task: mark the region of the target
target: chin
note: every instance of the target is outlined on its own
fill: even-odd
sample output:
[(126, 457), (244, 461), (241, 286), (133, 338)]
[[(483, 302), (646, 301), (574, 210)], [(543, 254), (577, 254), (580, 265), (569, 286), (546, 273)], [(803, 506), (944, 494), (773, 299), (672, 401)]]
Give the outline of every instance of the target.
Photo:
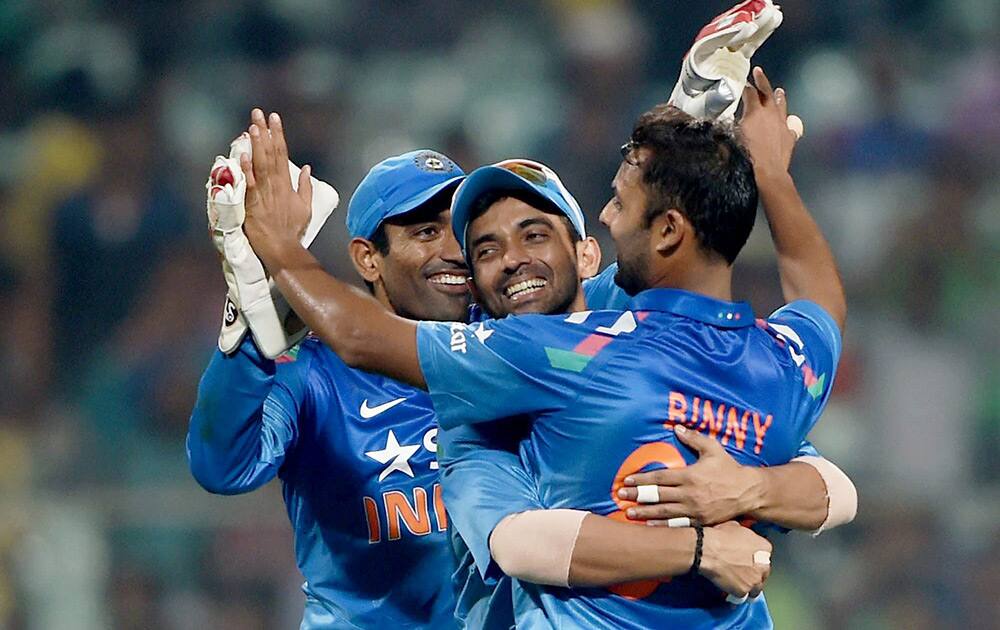
[(465, 322), (468, 317), (468, 309), (471, 299), (467, 296), (457, 296), (425, 302), (425, 304), (419, 319), (429, 321), (443, 321), (448, 322), (452, 321)]

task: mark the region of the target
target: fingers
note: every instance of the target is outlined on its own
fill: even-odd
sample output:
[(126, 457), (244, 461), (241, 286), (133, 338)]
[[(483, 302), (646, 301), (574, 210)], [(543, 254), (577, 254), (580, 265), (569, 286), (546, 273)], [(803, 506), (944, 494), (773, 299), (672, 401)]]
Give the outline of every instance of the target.
[(697, 452), (699, 456), (718, 453), (723, 450), (721, 445), (715, 440), (696, 431), (692, 431), (681, 425), (674, 425), (674, 431), (680, 441)]
[(754, 84), (761, 95), (761, 101), (765, 104), (773, 98), (773, 89), (769, 80), (761, 67), (758, 66), (753, 69)]
[(639, 505), (626, 509), (626, 517), (631, 520), (659, 521), (663, 521), (676, 518), (689, 518), (690, 509), (679, 503), (660, 503), (648, 505)]
[[(624, 484), (629, 487), (634, 486), (646, 485), (661, 486), (676, 486), (681, 485), (687, 481), (687, 473), (682, 469), (678, 470), (668, 469), (661, 469), (643, 473), (637, 473), (630, 475), (624, 479)], [(634, 500), (634, 496), (629, 498)]]
[(788, 113), (787, 98), (784, 89), (779, 87), (775, 90), (774, 95), (775, 102), (778, 106), (779, 110), (783, 116), (787, 117)]
[(642, 504), (652, 504), (674, 502), (678, 502), (687, 494), (679, 488), (671, 486), (647, 484), (643, 484), (636, 487), (621, 488), (618, 492), (618, 497), (630, 501), (635, 501)]
[(272, 161), (276, 174), (283, 167), (287, 168), (288, 154), (287, 147), (283, 131), (283, 125), (280, 116), (276, 112), (272, 112), (268, 118), (269, 128), (272, 146)]
[(251, 124), (248, 130), (251, 138), (253, 170), (262, 184), (266, 184), (272, 168), (273, 160), (270, 135), (261, 109), (255, 108), (251, 113)]
[(749, 81), (744, 88), (743, 99), (743, 117), (745, 118), (750, 114), (760, 109), (761, 107), (761, 97), (759, 91)]
[(786, 125), (795, 137), (797, 141), (804, 136), (804, 124), (801, 118), (795, 115), (791, 115), (786, 118)]
[(250, 195), (252, 191), (255, 196), (257, 193), (257, 184), (254, 176), (253, 167), (250, 157), (246, 154), (242, 154), (240, 157), (240, 166), (246, 178), (247, 184), (247, 194)]
[(297, 189), (299, 195), (302, 200), (311, 206), (313, 189), (312, 191), (311, 166), (306, 165), (300, 171)]
[(673, 517), (666, 519), (653, 519), (645, 521), (647, 526), (662, 527), (677, 528), (692, 527), (697, 522), (686, 516), (680, 517)]

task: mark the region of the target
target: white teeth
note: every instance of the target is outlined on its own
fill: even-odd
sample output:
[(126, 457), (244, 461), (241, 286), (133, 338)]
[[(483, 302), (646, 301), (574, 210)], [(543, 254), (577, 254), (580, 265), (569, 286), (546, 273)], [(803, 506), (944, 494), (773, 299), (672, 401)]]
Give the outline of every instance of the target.
[(430, 277), (430, 282), (438, 284), (449, 285), (466, 285), (466, 278), (465, 276), (449, 274), (438, 274)]
[(541, 288), (548, 284), (546, 280), (539, 278), (533, 278), (515, 284), (505, 289), (504, 294), (512, 300), (516, 300), (524, 294)]

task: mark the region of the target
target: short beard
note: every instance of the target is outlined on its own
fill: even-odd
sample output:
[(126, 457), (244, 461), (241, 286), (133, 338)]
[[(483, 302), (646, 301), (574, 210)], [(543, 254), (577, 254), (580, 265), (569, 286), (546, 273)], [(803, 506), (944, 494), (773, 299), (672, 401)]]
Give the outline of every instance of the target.
[(645, 252), (641, 252), (632, 259), (623, 259), (619, 254), (618, 263), (618, 268), (614, 279), (616, 284), (626, 292), (629, 296), (633, 296), (647, 289), (648, 256)]

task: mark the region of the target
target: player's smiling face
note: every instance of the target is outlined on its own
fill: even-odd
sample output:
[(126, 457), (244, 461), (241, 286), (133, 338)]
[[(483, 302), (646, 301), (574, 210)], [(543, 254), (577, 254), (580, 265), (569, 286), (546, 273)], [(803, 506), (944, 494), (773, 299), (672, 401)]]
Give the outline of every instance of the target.
[[(615, 278), (616, 283), (631, 296), (649, 287), (649, 265), (651, 242), (649, 229), (643, 226), (644, 216), (648, 201), (640, 166), (623, 160), (612, 183), (613, 195), (602, 211), (600, 217), (601, 222), (608, 228), (616, 247), (619, 268)], [(641, 164), (648, 156), (649, 150), (641, 147), (636, 153), (636, 163)]]
[(450, 208), (432, 208), (415, 211), (386, 221), (383, 226), (389, 247), (387, 253), (380, 257), (380, 281), (386, 297), (396, 313), (409, 319), (441, 321), (465, 321), (470, 298), (468, 287), (468, 271), (450, 225), (451, 215)]
[(493, 317), (502, 317), (511, 314), (565, 312), (582, 300), (577, 247), (566, 223), (559, 215), (541, 211), (518, 199), (507, 197), (499, 200), (470, 224), (467, 235), (477, 294), (481, 306)]

